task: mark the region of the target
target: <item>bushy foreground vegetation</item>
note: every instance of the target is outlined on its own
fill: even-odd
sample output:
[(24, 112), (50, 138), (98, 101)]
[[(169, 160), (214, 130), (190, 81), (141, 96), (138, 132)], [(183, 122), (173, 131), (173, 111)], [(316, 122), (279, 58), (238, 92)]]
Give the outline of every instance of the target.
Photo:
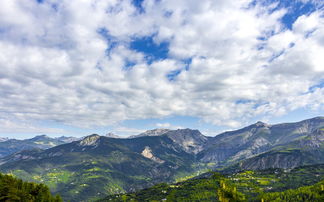
[(25, 182), (10, 175), (4, 175), (0, 173), (0, 201), (13, 202), (61, 202), (62, 200), (60, 196), (58, 195), (54, 196), (50, 193), (49, 189), (46, 185), (42, 184), (38, 184), (33, 182)]
[(314, 185), (310, 186), (301, 187), (297, 189), (291, 189), (281, 192), (275, 192), (262, 194), (258, 197), (259, 201), (278, 201), (301, 202), (320, 202), (324, 201), (324, 180), (323, 180), (318, 183)]

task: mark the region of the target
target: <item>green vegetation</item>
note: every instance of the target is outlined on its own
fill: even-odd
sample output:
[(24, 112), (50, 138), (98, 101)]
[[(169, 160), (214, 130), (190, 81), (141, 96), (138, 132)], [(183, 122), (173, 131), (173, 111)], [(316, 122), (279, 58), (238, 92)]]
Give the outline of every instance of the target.
[[(99, 137), (98, 144), (88, 145), (81, 145), (80, 142), (75, 142), (58, 146), (41, 152), (36, 154), (27, 152), (23, 154), (31, 158), (5, 163), (0, 166), (0, 171), (4, 173), (11, 173), (17, 177), (27, 181), (32, 181), (38, 183), (43, 183), (49, 187), (53, 193), (59, 193), (64, 200), (77, 201), (89, 201), (102, 198), (108, 194), (112, 194), (123, 193), (146, 188), (158, 183), (165, 182), (172, 183), (178, 178), (191, 175), (197, 171), (202, 165), (195, 167), (191, 167), (195, 161), (193, 155), (184, 152), (173, 143), (170, 138), (160, 137), (144, 137), (133, 139), (116, 139)], [(141, 153), (146, 146), (149, 146), (156, 157), (163, 160), (165, 163), (159, 163), (152, 160), (141, 155)]]
[(264, 192), (279, 192), (284, 191), (288, 189), (295, 189), (300, 187), (305, 186), (311, 185), (316, 183), (323, 179), (324, 173), (324, 165), (320, 165), (306, 166), (300, 167), (287, 171), (280, 169), (271, 169), (260, 171), (248, 171), (226, 175), (231, 182), (235, 184), (239, 191), (243, 192), (250, 196), (255, 196)]
[(114, 201), (114, 202), (125, 201), (133, 201), (131, 202), (140, 201), (215, 201), (228, 202), (233, 201), (237, 202), (244, 201), (262, 201), (260, 202), (274, 201), (309, 202), (324, 201), (324, 180), (321, 181), (313, 185), (301, 187), (297, 189), (291, 189), (281, 192), (268, 192), (260, 191), (259, 195), (252, 196), (248, 191), (240, 192), (236, 186), (236, 183), (232, 183), (229, 179), (222, 176), (220, 174), (214, 173), (211, 177), (202, 179), (194, 179), (181, 183), (170, 185), (164, 183), (156, 185), (148, 189), (145, 189), (135, 193), (111, 195), (97, 202)]
[(297, 201), (307, 202), (324, 201), (324, 180), (322, 180), (322, 181), (314, 185), (310, 186), (301, 187), (297, 189), (290, 189), (283, 192), (279, 192), (267, 193), (261, 194), (258, 198), (259, 200), (268, 201), (290, 201), (299, 202)]
[(316, 165), (312, 166), (306, 166), (287, 171), (280, 169), (272, 169), (261, 171), (247, 171), (231, 174), (207, 173), (199, 178), (188, 180), (170, 185), (165, 183), (159, 184), (147, 189), (132, 193), (111, 195), (99, 201), (101, 202), (108, 201), (196, 201), (221, 201), (225, 202), (234, 201), (256, 201), (260, 202), (275, 201), (289, 201), (293, 202), (304, 201), (324, 201), (324, 165)]
[[(220, 175), (209, 178), (199, 179), (186, 179), (185, 172), (178, 174), (176, 184), (160, 184), (148, 189), (133, 193), (123, 194), (128, 191), (124, 188), (137, 186), (135, 190), (139, 190), (145, 188), (145, 183), (150, 182), (154, 183), (153, 178), (150, 178), (146, 175), (136, 175), (126, 176), (121, 172), (116, 172), (116, 170), (108, 169), (103, 163), (99, 157), (95, 164), (92, 158), (84, 162), (83, 167), (79, 168), (79, 172), (73, 171), (73, 172), (58, 168), (49, 170), (46, 172), (40, 172), (36, 169), (35, 175), (28, 175), (24, 170), (13, 170), (12, 173), (18, 177), (22, 176), (33, 181), (45, 183), (54, 193), (58, 193), (66, 200), (79, 201), (85, 198), (89, 201), (95, 201), (109, 194), (116, 194), (108, 198), (117, 201), (122, 198), (132, 199), (139, 201), (147, 200), (151, 201), (164, 199), (181, 201), (188, 197), (198, 201), (204, 200), (206, 201), (210, 200), (215, 201), (220, 195), (236, 197), (242, 199), (253, 199), (257, 200), (266, 193), (280, 193), (292, 189), (297, 189), (300, 187), (312, 185), (323, 179), (324, 173), (324, 165), (319, 165), (305, 166), (286, 171), (283, 169), (271, 169), (260, 171), (247, 171)], [(195, 172), (188, 177), (196, 177), (199, 172)], [(202, 176), (211, 176), (208, 173)], [(220, 189), (224, 184), (224, 189)], [(96, 193), (95, 197), (93, 193)]]
[(125, 194), (119, 194), (110, 196), (100, 201), (159, 201), (163, 200), (170, 201), (218, 201), (219, 198), (223, 201), (244, 201), (245, 197), (243, 193), (238, 192), (234, 186), (225, 178), (219, 174), (215, 173), (210, 178), (206, 179), (199, 179), (189, 180), (184, 182), (171, 185), (164, 183), (159, 184), (152, 187), (135, 193)]
[(10, 175), (4, 175), (0, 173), (0, 201), (5, 201), (12, 202), (10, 201), (29, 202), (61, 202), (62, 200), (60, 196), (58, 195), (54, 196), (50, 193), (49, 189), (46, 185), (42, 184), (38, 184), (31, 182), (25, 182)]

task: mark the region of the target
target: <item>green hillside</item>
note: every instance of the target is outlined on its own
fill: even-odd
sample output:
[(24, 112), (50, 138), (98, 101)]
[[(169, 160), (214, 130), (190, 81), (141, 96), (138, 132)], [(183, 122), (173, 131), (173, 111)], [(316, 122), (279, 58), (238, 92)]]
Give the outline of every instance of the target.
[(46, 185), (42, 184), (38, 184), (31, 182), (25, 182), (10, 175), (5, 175), (0, 173), (0, 201), (12, 202), (16, 201), (23, 202), (61, 202), (62, 200), (60, 196), (59, 195), (53, 196), (50, 192), (49, 188)]
[(315, 166), (307, 166), (294, 169), (288, 172), (281, 169), (271, 169), (263, 171), (246, 171), (238, 173), (230, 174), (209, 173), (205, 174), (200, 178), (192, 179), (179, 183), (170, 185), (165, 183), (156, 185), (150, 188), (133, 193), (112, 195), (100, 200), (100, 202), (109, 201), (191, 201), (280, 201), (323, 201), (324, 197), (324, 165), (317, 165)]
[[(141, 137), (134, 139), (118, 139), (103, 137), (92, 135), (81, 141), (62, 145), (43, 151), (26, 151), (22, 154), (16, 154), (7, 158), (8, 160), (5, 164), (1, 165), (1, 170), (6, 173), (10, 172), (20, 178), (26, 180), (44, 183), (49, 186), (54, 193), (59, 193), (65, 200), (78, 201), (87, 201), (101, 198), (108, 194), (123, 193), (138, 190), (163, 182), (173, 182), (181, 177), (193, 174), (198, 168), (194, 167), (194, 155), (185, 152), (170, 139), (166, 136), (148, 137)], [(142, 153), (146, 148), (155, 158), (145, 157)], [(23, 159), (12, 161), (10, 159), (16, 159), (23, 156)]]

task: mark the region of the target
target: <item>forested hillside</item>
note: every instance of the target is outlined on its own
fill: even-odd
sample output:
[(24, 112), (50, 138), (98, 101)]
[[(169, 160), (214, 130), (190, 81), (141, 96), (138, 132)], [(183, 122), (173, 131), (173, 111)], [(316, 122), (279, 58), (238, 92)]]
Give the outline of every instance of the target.
[(307, 166), (294, 169), (289, 172), (281, 169), (272, 169), (261, 171), (244, 171), (239, 173), (227, 174), (222, 175), (218, 173), (207, 173), (200, 177), (175, 184), (168, 185), (164, 183), (156, 185), (150, 188), (133, 193), (112, 195), (100, 200), (100, 202), (109, 201), (159, 201), (163, 200), (170, 201), (261, 201), (265, 202), (270, 201), (284, 201), (299, 202), (310, 201), (308, 202), (324, 201), (324, 192), (323, 165)]
[(53, 196), (50, 192), (49, 188), (45, 185), (43, 184), (39, 184), (32, 182), (26, 182), (16, 178), (10, 175), (4, 175), (0, 173), (0, 201), (6, 201), (10, 202), (14, 201), (25, 202), (61, 202), (62, 200), (60, 196), (59, 195)]

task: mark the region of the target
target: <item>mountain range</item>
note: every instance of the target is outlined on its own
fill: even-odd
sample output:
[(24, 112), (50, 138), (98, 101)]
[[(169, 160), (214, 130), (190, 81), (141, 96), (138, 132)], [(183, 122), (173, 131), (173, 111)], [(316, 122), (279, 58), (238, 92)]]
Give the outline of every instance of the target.
[(40, 135), (34, 137), (30, 139), (26, 139), (22, 140), (5, 138), (0, 138), (0, 158), (23, 150), (38, 149), (46, 149), (63, 144), (78, 140), (78, 138), (72, 137), (67, 137), (63, 136), (56, 138), (52, 138), (45, 135)]
[(271, 125), (259, 122), (238, 130), (225, 132), (213, 137), (204, 136), (198, 130), (186, 129), (171, 130), (167, 129), (155, 129), (127, 138), (114, 138), (113, 135), (101, 136), (94, 134), (79, 140), (62, 144), (49, 148), (39, 148), (31, 150), (25, 150), (12, 153), (0, 159), (0, 171), (13, 174), (26, 180), (46, 183), (54, 193), (60, 193), (65, 200), (78, 201), (86, 201), (99, 199), (108, 194), (113, 194), (125, 192), (132, 192), (162, 182), (173, 182), (184, 179), (189, 176), (194, 176), (210, 169), (222, 169), (228, 172), (237, 172), (243, 170), (261, 170), (271, 168), (291, 169), (300, 166), (324, 163), (324, 117), (317, 117), (294, 123), (288, 123)]

